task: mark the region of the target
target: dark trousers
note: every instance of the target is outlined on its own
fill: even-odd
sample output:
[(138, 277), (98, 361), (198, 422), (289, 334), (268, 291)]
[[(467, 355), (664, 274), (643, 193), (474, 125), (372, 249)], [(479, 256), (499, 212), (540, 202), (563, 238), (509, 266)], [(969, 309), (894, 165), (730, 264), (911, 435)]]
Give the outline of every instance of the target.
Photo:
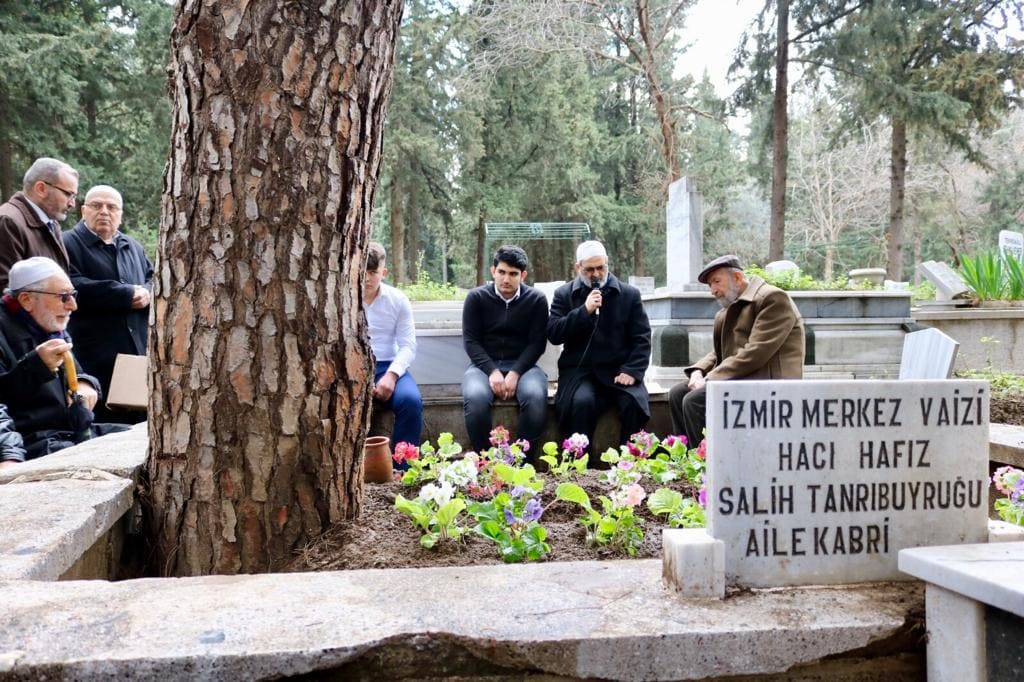
[(682, 382), (672, 387), (669, 393), (669, 404), (672, 422), (673, 434), (686, 435), (688, 447), (696, 448), (704, 437), (703, 433), (706, 425), (706, 387), (691, 391), (688, 387), (687, 382)]
[[(423, 407), (421, 395), (418, 386), (410, 373), (406, 372), (397, 380), (393, 394), (387, 401), (375, 401), (395, 413), (394, 431), (391, 437), (391, 445), (392, 451), (399, 442), (407, 442), (417, 446), (420, 445), (423, 421)], [(390, 365), (390, 361), (377, 361), (374, 382), (381, 380)]]
[[(519, 406), (519, 414), (514, 439), (523, 439), (529, 441), (530, 447), (528, 454), (530, 461), (535, 461), (539, 454), (540, 440), (547, 418), (547, 397), (548, 383), (546, 373), (536, 364), (519, 377), (515, 395)], [(474, 366), (470, 366), (463, 375), (462, 389), (465, 423), (471, 446), (475, 451), (480, 452), (490, 447), (489, 438), (492, 427), (492, 408), (494, 397), (487, 374)], [(507, 374), (512, 365), (499, 365), (499, 369)]]
[[(620, 422), (619, 444), (627, 443), (630, 436), (642, 429), (649, 417), (629, 393), (613, 386), (608, 386), (588, 376), (581, 379), (567, 409), (560, 411), (559, 418), (560, 430), (564, 439), (575, 433), (585, 434), (592, 444), (599, 416), (613, 406), (617, 408)], [(591, 461), (597, 461), (598, 457), (592, 453)]]

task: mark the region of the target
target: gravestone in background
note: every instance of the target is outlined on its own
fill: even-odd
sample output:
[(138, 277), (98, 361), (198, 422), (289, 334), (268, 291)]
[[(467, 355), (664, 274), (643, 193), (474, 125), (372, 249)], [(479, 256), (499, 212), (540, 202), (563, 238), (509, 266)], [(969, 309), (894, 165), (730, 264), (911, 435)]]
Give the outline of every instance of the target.
[(917, 271), (936, 287), (936, 299), (942, 301), (949, 301), (970, 296), (970, 290), (960, 274), (943, 262), (931, 261), (924, 261), (917, 266)]
[(1005, 256), (1008, 253), (1016, 257), (1017, 260), (1024, 260), (1024, 234), (1018, 232), (1006, 230), (1000, 230), (998, 238), (999, 251)]
[(701, 197), (693, 178), (684, 177), (669, 185), (669, 197), (666, 212), (666, 254), (667, 286), (669, 290), (681, 290), (703, 287), (697, 283), (696, 278), (702, 267), (702, 247), (703, 221)]
[(655, 294), (655, 277), (647, 277), (630, 275), (628, 278), (628, 283), (637, 288), (642, 295)]
[(898, 550), (910, 547), (983, 542), (987, 541), (989, 392), (985, 381), (739, 381), (708, 383), (708, 533), (724, 543), (726, 584), (754, 587), (849, 583), (909, 578), (897, 569)]

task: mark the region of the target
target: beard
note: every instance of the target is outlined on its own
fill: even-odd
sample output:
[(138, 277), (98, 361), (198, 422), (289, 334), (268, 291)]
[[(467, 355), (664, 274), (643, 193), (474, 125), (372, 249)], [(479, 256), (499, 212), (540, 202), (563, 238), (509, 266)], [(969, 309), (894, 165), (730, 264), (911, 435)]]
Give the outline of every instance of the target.
[(732, 304), (737, 301), (741, 292), (739, 286), (734, 283), (730, 283), (728, 290), (720, 296), (716, 297), (716, 299), (722, 308), (727, 308)]

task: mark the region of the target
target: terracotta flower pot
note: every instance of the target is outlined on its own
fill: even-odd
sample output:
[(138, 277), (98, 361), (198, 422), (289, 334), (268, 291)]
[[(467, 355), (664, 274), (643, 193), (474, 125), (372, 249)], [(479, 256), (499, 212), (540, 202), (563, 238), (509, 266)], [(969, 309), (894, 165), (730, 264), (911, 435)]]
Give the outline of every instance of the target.
[(390, 439), (384, 436), (369, 436), (364, 443), (364, 481), (368, 483), (383, 483), (390, 482), (393, 478), (393, 470), (391, 452), (389, 445)]

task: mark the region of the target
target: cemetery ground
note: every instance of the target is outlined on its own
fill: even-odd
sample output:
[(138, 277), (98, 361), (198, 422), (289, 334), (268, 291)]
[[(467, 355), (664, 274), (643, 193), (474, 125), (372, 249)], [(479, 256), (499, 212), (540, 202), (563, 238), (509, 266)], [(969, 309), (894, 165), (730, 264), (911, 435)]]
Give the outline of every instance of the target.
[[(416, 489), (395, 482), (384, 484), (365, 484), (362, 512), (357, 519), (336, 525), (304, 549), (286, 570), (295, 571), (425, 567), (432, 566), (466, 566), (502, 563), (496, 544), (474, 533), (467, 534), (461, 541), (448, 541), (428, 550), (419, 545), (419, 533), (408, 518), (395, 509), (395, 495), (414, 495)], [(540, 475), (546, 483), (541, 495), (546, 507), (540, 522), (547, 530), (551, 550), (544, 561), (576, 561), (631, 558), (625, 553), (602, 546), (588, 546), (585, 541), (585, 530), (579, 522), (581, 511), (578, 505), (554, 499), (554, 490), (560, 481), (548, 476)], [(661, 558), (661, 530), (666, 527), (664, 517), (655, 517), (642, 502), (636, 509), (645, 537), (634, 558), (640, 559)], [(599, 481), (602, 471), (591, 469), (572, 479), (583, 488), (596, 503), (598, 495), (608, 495), (612, 487)], [(679, 490), (685, 496), (696, 495), (696, 488), (679, 480), (663, 486), (653, 484), (648, 477), (641, 483), (649, 496), (658, 486)]]
[[(356, 519), (335, 525), (314, 542), (303, 548), (285, 571), (342, 570), (376, 568), (404, 568), (438, 566), (466, 566), (503, 563), (493, 542), (471, 532), (460, 541), (445, 542), (429, 550), (418, 545), (419, 533), (407, 517), (397, 512), (394, 505), (396, 494), (410, 496), (416, 489), (394, 482), (385, 484), (365, 484), (362, 514)], [(585, 542), (585, 531), (578, 521), (582, 511), (578, 506), (553, 499), (555, 487), (559, 481), (541, 474), (546, 483), (542, 494), (547, 505), (541, 522), (547, 529), (551, 551), (543, 561), (576, 561), (632, 558), (624, 553), (600, 546), (588, 546)], [(1024, 426), (1024, 390), (994, 390), (990, 404), (991, 422)], [(644, 540), (633, 559), (660, 558), (662, 530), (667, 527), (664, 518), (655, 516), (642, 504), (636, 508), (644, 533)], [(598, 495), (607, 494), (611, 487), (599, 481), (601, 470), (591, 469), (574, 479), (596, 501)], [(678, 481), (665, 486), (678, 490), (685, 496), (695, 495), (696, 489), (684, 482)], [(641, 483), (649, 496), (658, 486), (646, 478)]]

